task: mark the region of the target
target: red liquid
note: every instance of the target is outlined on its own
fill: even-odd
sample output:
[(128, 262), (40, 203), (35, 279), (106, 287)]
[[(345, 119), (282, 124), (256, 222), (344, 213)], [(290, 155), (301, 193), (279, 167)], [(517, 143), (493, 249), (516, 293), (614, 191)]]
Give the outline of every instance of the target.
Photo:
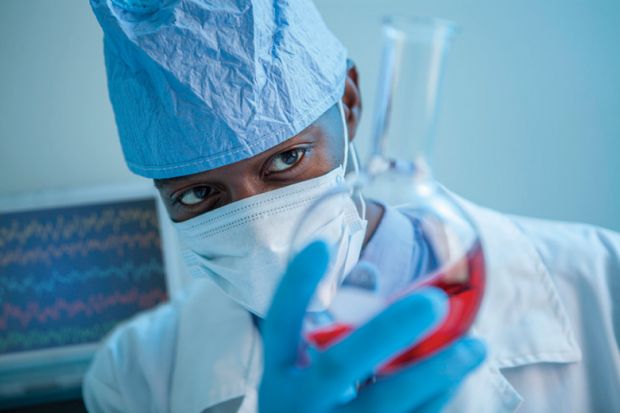
[[(476, 242), (472, 248), (464, 258), (445, 270), (417, 283), (413, 284), (391, 300), (392, 301), (418, 290), (423, 287), (432, 286), (443, 289), (449, 296), (449, 313), (441, 325), (422, 341), (395, 357), (379, 369), (379, 374), (388, 374), (400, 368), (429, 355), (440, 349), (462, 336), (471, 326), (475, 318), (481, 302), (484, 290), (485, 276), (484, 256), (480, 243)], [(334, 324), (328, 327), (313, 331), (307, 337), (309, 342), (322, 349), (341, 338), (354, 329), (354, 326), (345, 324)]]

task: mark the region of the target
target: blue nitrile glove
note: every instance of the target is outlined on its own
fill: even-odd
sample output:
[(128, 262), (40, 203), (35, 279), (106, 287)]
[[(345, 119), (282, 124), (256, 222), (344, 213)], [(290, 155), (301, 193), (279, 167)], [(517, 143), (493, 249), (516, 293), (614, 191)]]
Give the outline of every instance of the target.
[(447, 310), (447, 298), (442, 291), (432, 288), (407, 296), (391, 305), (376, 317), (341, 340), (315, 356), (310, 366), (303, 368), (296, 367), (301, 336), (302, 323), (307, 306), (328, 265), (329, 255), (327, 246), (320, 241), (311, 244), (292, 261), (275, 295), (270, 309), (262, 327), (264, 347), (264, 370), (259, 392), (259, 413), (282, 413), (417, 412), (438, 412), (447, 403), (464, 377), (482, 362), (485, 356), (485, 347), (479, 340), (465, 338), (458, 341), (437, 354), (363, 388), (356, 397), (342, 405), (342, 397), (353, 384), (367, 377), (380, 365), (419, 340), (445, 317)]

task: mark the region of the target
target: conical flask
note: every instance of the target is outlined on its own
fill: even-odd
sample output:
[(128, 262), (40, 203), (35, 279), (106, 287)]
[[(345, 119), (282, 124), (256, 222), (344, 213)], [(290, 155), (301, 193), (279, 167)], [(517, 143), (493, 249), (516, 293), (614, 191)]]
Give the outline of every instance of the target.
[[(398, 17), (384, 19), (383, 30), (383, 48), (371, 154), (363, 169), (353, 168), (341, 185), (334, 188), (310, 206), (291, 244), (293, 254), (312, 240), (317, 218), (338, 205), (337, 199), (348, 196), (356, 202), (358, 215), (364, 219), (364, 203), (373, 202), (398, 213), (410, 227), (403, 231), (413, 239), (410, 265), (404, 265), (400, 273), (387, 273), (366, 259), (363, 249), (353, 266), (345, 264), (351, 257), (342, 258), (344, 233), (330, 245), (335, 259), (306, 316), (304, 334), (307, 344), (323, 349), (367, 321), (396, 300), (426, 286), (441, 288), (449, 295), (449, 312), (442, 324), (421, 341), (377, 369), (377, 374), (388, 374), (431, 354), (465, 334), (473, 323), (483, 296), (485, 281), (484, 255), (475, 225), (458, 203), (433, 177), (430, 165), (442, 73), (446, 55), (456, 31), (453, 23), (442, 20)], [(393, 242), (401, 242), (402, 237), (395, 236)]]

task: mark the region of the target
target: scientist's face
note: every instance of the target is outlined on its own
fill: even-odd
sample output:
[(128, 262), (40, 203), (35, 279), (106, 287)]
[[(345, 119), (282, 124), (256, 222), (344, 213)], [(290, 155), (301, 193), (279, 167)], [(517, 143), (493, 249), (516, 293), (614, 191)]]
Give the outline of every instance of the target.
[[(342, 137), (342, 124), (338, 107), (334, 105), (314, 123), (297, 135), (278, 145), (253, 157), (209, 171), (170, 179), (155, 180), (155, 185), (158, 189), (170, 216), (173, 221), (180, 222), (236, 201), (255, 195), (323, 175), (342, 164), (344, 156), (344, 147)], [(348, 71), (343, 103), (350, 139), (353, 139), (361, 110), (356, 70), (353, 65)]]
[(165, 203), (171, 218), (175, 221), (183, 221), (233, 202), (258, 194), (322, 175), (333, 169), (342, 162), (344, 152), (339, 117), (338, 106), (331, 109), (319, 120), (292, 138), (254, 157), (201, 173), (175, 178), (155, 181)]

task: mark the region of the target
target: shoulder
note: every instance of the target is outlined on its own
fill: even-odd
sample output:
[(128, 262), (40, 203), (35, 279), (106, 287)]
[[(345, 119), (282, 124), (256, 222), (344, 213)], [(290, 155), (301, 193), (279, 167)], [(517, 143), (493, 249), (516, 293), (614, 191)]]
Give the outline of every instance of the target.
[[(585, 328), (593, 328), (595, 324), (599, 338), (608, 337), (610, 344), (614, 342), (617, 349), (620, 332), (617, 318), (620, 302), (620, 234), (591, 225), (566, 223), (527, 218), (513, 218), (515, 223), (525, 234), (538, 252), (572, 318), (580, 326), (575, 326), (582, 341), (587, 340), (588, 334)], [(616, 352), (616, 362), (620, 362), (620, 354)]]
[(620, 234), (609, 230), (591, 225), (525, 217), (502, 213), (476, 205), (457, 196), (451, 194), (462, 207), (469, 212), (480, 227), (488, 233), (503, 232), (503, 241), (511, 239), (524, 237), (535, 250), (554, 278), (583, 276), (604, 278), (613, 277), (620, 278)]
[(115, 411), (129, 411), (137, 407), (151, 406), (150, 411), (161, 411), (155, 405), (165, 405), (166, 401), (161, 399), (166, 395), (166, 389), (170, 379), (179, 320), (179, 300), (160, 305), (154, 309), (139, 315), (118, 326), (105, 340), (102, 346), (98, 351), (85, 377), (83, 387), (85, 401), (90, 411), (94, 412)]
[[(251, 320), (245, 311), (221, 292), (214, 284), (205, 279), (193, 281), (189, 288), (171, 301), (152, 310), (139, 315), (117, 327), (107, 338), (98, 352), (85, 378), (83, 387), (84, 399), (90, 413), (135, 411), (166, 412), (174, 406), (192, 403), (204, 396), (204, 388), (210, 388), (209, 394), (216, 392), (218, 387), (215, 379), (209, 382), (210, 377), (216, 378), (220, 364), (236, 365), (245, 353), (242, 351), (247, 340), (245, 336), (252, 330)], [(189, 411), (185, 407), (174, 411)]]
[(510, 218), (527, 237), (534, 246), (553, 275), (566, 278), (587, 277), (592, 281), (607, 282), (613, 277), (620, 279), (620, 234), (598, 227), (590, 225), (511, 216)]

